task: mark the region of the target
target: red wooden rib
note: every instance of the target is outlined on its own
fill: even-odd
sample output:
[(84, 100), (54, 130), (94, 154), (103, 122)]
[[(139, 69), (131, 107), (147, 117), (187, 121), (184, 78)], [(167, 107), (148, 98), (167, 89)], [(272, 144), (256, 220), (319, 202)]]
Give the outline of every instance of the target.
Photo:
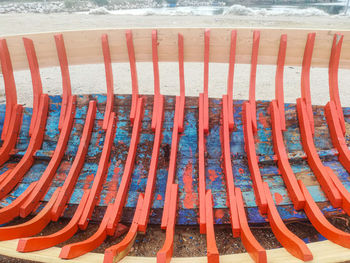
[(163, 95), (159, 95), (159, 99), (157, 111), (160, 112), (157, 114), (163, 117), (158, 119), (156, 127), (153, 145), (152, 155), (149, 169), (147, 182), (144, 199), (143, 205), (143, 209), (140, 216), (139, 221), (139, 231), (145, 234), (148, 223), (150, 210), (153, 199), (154, 190), (156, 179), (157, 169), (159, 156), (159, 152), (162, 136), (162, 128), (164, 112), (164, 99)]
[(85, 157), (87, 153), (89, 144), (91, 139), (91, 135), (94, 124), (96, 113), (96, 101), (90, 101), (88, 110), (80, 142), (78, 150), (75, 157), (72, 165), (59, 194), (55, 203), (52, 209), (52, 220), (56, 222), (63, 212), (67, 203), (71, 196), (75, 185), (82, 168), (84, 164)]
[(185, 101), (185, 88), (184, 69), (184, 55), (183, 38), (182, 34), (178, 34), (178, 47), (179, 67), (179, 71), (180, 91), (180, 97), (181, 99), (179, 116), (178, 121), (178, 126), (179, 132), (183, 132), (184, 130), (184, 121)]
[(7, 206), (0, 209), (0, 224), (2, 224), (6, 223), (10, 221), (19, 215), (19, 211), (20, 207), (21, 206), (32, 191), (34, 188), (37, 182), (34, 182), (30, 184), (25, 191), (10, 204)]
[[(63, 259), (69, 259), (77, 257), (82, 255), (96, 248), (103, 242), (107, 235), (106, 228), (108, 221), (109, 217), (105, 216), (102, 221), (98, 230), (90, 237), (86, 240), (64, 246), (61, 251), (59, 257)], [(107, 208), (106, 215), (109, 215), (112, 208), (112, 204), (109, 204)]]
[(281, 124), (282, 120), (279, 109), (277, 100), (272, 100), (270, 108), (271, 111), (272, 135), (274, 150), (277, 156), (277, 161), (278, 167), (281, 172), (283, 179), (288, 191), (288, 193), (291, 199), (295, 209), (298, 210), (303, 209), (305, 205), (305, 199), (300, 189), (295, 175), (290, 165), (286, 149), (284, 143)]
[(302, 98), (305, 102), (306, 106), (306, 111), (308, 115), (308, 119), (312, 135), (314, 134), (314, 123), (312, 105), (311, 101), (310, 84), (310, 70), (313, 50), (314, 46), (315, 38), (316, 33), (309, 33), (307, 37), (307, 42), (305, 47), (303, 61), (302, 65), (301, 82), (301, 94)]
[(309, 123), (307, 111), (306, 104), (303, 99), (299, 98), (297, 101), (297, 109), (299, 124), (301, 135), (302, 142), (305, 153), (306, 152), (309, 165), (317, 178), (319, 182), (321, 187), (330, 201), (333, 207), (340, 207), (342, 202), (342, 198), (338, 190), (329, 176), (329, 171), (323, 164), (318, 155), (316, 148), (314, 144), (312, 132)]
[(256, 84), (256, 74), (257, 66), (258, 54), (260, 38), (260, 31), (254, 30), (253, 35), (252, 53), (251, 60), (250, 84), (249, 89), (249, 102), (251, 106), (251, 112), (252, 124), (254, 135), (257, 131), (256, 108), (255, 94)]
[(152, 59), (153, 63), (154, 83), (154, 101), (153, 105), (152, 122), (152, 130), (155, 131), (159, 115), (158, 112), (158, 108), (160, 93), (159, 69), (158, 60), (158, 47), (157, 30), (153, 30), (152, 33)]
[(31, 74), (32, 81), (33, 87), (33, 110), (32, 117), (30, 125), (29, 133), (30, 137), (33, 134), (36, 123), (37, 117), (39, 114), (40, 97), (43, 94), (42, 85), (40, 74), (39, 67), (35, 50), (33, 41), (32, 40), (27, 38), (23, 38), (23, 41), (26, 53)]
[(167, 225), (166, 230), (166, 238), (164, 242), (163, 247), (158, 251), (157, 256), (157, 262), (160, 263), (169, 263), (171, 260), (173, 254), (174, 232), (175, 234), (176, 216), (177, 207), (178, 195), (178, 184), (173, 184), (171, 188), (171, 193), (170, 208)]
[(7, 176), (11, 173), (12, 169), (13, 168), (9, 168), (9, 169), (5, 171), (5, 172), (1, 174), (0, 181), (0, 183), (5, 180)]
[[(7, 162), (11, 156), (11, 151), (15, 148), (20, 130), (22, 120), (23, 106), (18, 104), (17, 104), (13, 107), (13, 111), (11, 114), (11, 118), (8, 129), (3, 144), (0, 149), (0, 166)], [(6, 115), (5, 118), (6, 120)]]
[(134, 169), (135, 160), (138, 142), (139, 142), (140, 132), (142, 127), (143, 111), (144, 113), (143, 104), (143, 99), (139, 98), (137, 103), (136, 114), (132, 131), (132, 135), (131, 139), (128, 153), (121, 182), (119, 186), (115, 200), (113, 205), (113, 209), (111, 210), (110, 217), (109, 221), (107, 225), (107, 231), (108, 235), (114, 235), (115, 230), (122, 214), (122, 209), (125, 203), (128, 189), (130, 184), (131, 176)]
[[(105, 69), (106, 75), (107, 95), (107, 99), (106, 106), (105, 115), (109, 117), (111, 113), (113, 110), (114, 97), (113, 84), (113, 76), (111, 60), (109, 45), (108, 39), (108, 35), (104, 34), (103, 36), (102, 34), (102, 47), (104, 59)], [(102, 129), (106, 130), (108, 126), (109, 118), (105, 118), (104, 117)]]
[(266, 263), (267, 261), (266, 251), (259, 243), (255, 238), (250, 229), (248, 223), (245, 212), (244, 207), (243, 199), (241, 191), (239, 188), (235, 188), (235, 192), (237, 204), (237, 208), (240, 226), (240, 231), (241, 235), (240, 236), (243, 244), (246, 250), (254, 261), (258, 263)]
[(126, 34), (126, 39), (128, 51), (129, 60), (130, 64), (130, 68), (132, 84), (132, 104), (130, 114), (130, 119), (133, 124), (135, 122), (134, 121), (136, 113), (137, 102), (138, 96), (138, 82), (136, 66), (135, 52), (134, 51), (133, 40), (132, 31), (127, 29)]
[(309, 261), (313, 259), (312, 253), (304, 242), (291, 232), (285, 225), (281, 219), (273, 200), (267, 183), (265, 182), (263, 183), (266, 197), (268, 204), (268, 213), (267, 213), (271, 228), (277, 239), (285, 248), (286, 250), (294, 256), (304, 261)]
[(329, 86), (330, 98), (334, 103), (337, 111), (340, 124), (340, 125), (344, 136), (346, 132), (344, 118), (339, 95), (338, 80), (338, 72), (339, 64), (341, 49), (343, 41), (343, 35), (339, 34), (335, 34), (334, 36), (329, 65)]
[(47, 191), (54, 176), (60, 164), (65, 152), (71, 131), (73, 124), (75, 114), (76, 102), (76, 95), (69, 98), (68, 106), (66, 114), (60, 135), (53, 155), (49, 163), (32, 192), (21, 207), (20, 210), (20, 216), (25, 217), (33, 211)]
[(92, 185), (90, 194), (88, 198), (86, 206), (80, 219), (79, 224), (80, 229), (85, 230), (88, 224), (95, 206), (99, 198), (99, 195), (102, 189), (102, 186), (106, 178), (108, 167), (109, 160), (112, 146), (115, 135), (116, 126), (115, 121), (115, 113), (112, 111), (106, 134), (104, 145), (100, 159), (97, 172), (94, 179), (93, 185)]
[(10, 226), (0, 227), (0, 241), (7, 240), (15, 239), (17, 238), (31, 236), (36, 234), (40, 232), (51, 220), (51, 214), (50, 212), (60, 190), (60, 188), (57, 188), (50, 200), (46, 205), (35, 217), (28, 221), (24, 223), (18, 225)]
[(23, 238), (19, 240), (17, 247), (17, 251), (22, 252), (28, 252), (40, 250), (52, 247), (67, 240), (73, 236), (78, 230), (78, 222), (85, 207), (86, 202), (90, 192), (90, 190), (85, 190), (80, 202), (73, 216), (69, 222), (65, 227), (53, 234), (46, 236), (41, 236), (29, 238)]
[(122, 241), (117, 244), (106, 249), (104, 255), (104, 263), (109, 263), (118, 262), (124, 258), (127, 255), (131, 248), (135, 240), (137, 235), (138, 225), (138, 221), (141, 214), (143, 201), (143, 195), (144, 194), (140, 193), (135, 211), (132, 223), (127, 234)]
[[(0, 39), (0, 59), (2, 72), (5, 86), (6, 104), (5, 120), (4, 121), (1, 137), (2, 140), (5, 140), (10, 125), (10, 121), (13, 119), (12, 116), (14, 108), (17, 104), (17, 97), (16, 88), (11, 60), (8, 48), (7, 43), (5, 39)], [(20, 124), (15, 128), (19, 130)]]
[(199, 219), (200, 233), (205, 235), (206, 229), (206, 225), (205, 199), (206, 189), (205, 166), (205, 153), (204, 118), (204, 112), (203, 108), (204, 102), (204, 97), (202, 92), (199, 96), (199, 109), (198, 132), (198, 179), (199, 187), (198, 191), (199, 199)]
[(214, 228), (213, 215), (213, 201), (212, 197), (211, 190), (208, 190), (206, 194), (206, 220), (207, 250), (207, 261), (210, 263), (218, 263), (219, 261), (219, 254), (216, 243), (215, 236)]
[(223, 115), (223, 143), (222, 141), (223, 157), (224, 173), (225, 173), (227, 193), (230, 212), (230, 215), (232, 231), (234, 237), (238, 237), (240, 234), (240, 227), (239, 220), (237, 212), (237, 207), (236, 203), (235, 190), (234, 179), (232, 169), (231, 155), (230, 148), (230, 137), (229, 122), (229, 118), (230, 114), (228, 112), (229, 107), (228, 105), (230, 101), (232, 102), (227, 95), (224, 95), (222, 101), (223, 105), (222, 109)]
[(205, 29), (204, 36), (204, 79), (203, 100), (203, 124), (204, 132), (207, 133), (209, 132), (209, 100), (208, 95), (209, 75), (209, 59), (210, 39), (210, 29)]
[(64, 120), (66, 116), (66, 113), (70, 96), (72, 95), (71, 88), (70, 74), (69, 73), (68, 61), (65, 48), (63, 36), (62, 34), (58, 34), (54, 36), (58, 57), (60, 64), (62, 79), (62, 86), (63, 90), (61, 108), (59, 123), (58, 127), (60, 131), (63, 127)]
[(237, 30), (232, 30), (231, 33), (231, 40), (230, 51), (229, 66), (228, 81), (227, 86), (228, 106), (228, 110), (229, 130), (232, 131), (234, 127), (233, 97), (233, 88), (234, 74), (235, 60), (236, 48), (237, 34)]
[(254, 138), (253, 133), (253, 128), (252, 115), (251, 106), (249, 102), (245, 102), (243, 105), (243, 119), (244, 123), (243, 124), (244, 132), (245, 150), (247, 154), (249, 168), (251, 175), (257, 204), (261, 213), (266, 215), (267, 211), (267, 203), (266, 196), (264, 191), (262, 179), (259, 168), (258, 164), (258, 160), (256, 155)]
[(4, 181), (0, 185), (0, 199), (6, 196), (16, 185), (22, 178), (30, 168), (34, 161), (34, 155), (36, 151), (40, 149), (43, 141), (45, 128), (46, 124), (48, 109), (48, 99), (49, 101), (48, 95), (42, 93), (40, 101), (39, 112), (36, 124), (27, 149), (24, 155), (20, 161)]
[(178, 146), (179, 136), (179, 132), (178, 121), (180, 112), (179, 107), (180, 109), (181, 98), (182, 97), (178, 96), (176, 98), (174, 118), (173, 126), (174, 124), (172, 135), (172, 140), (170, 156), (169, 160), (168, 175), (165, 194), (163, 210), (161, 225), (162, 230), (167, 228), (168, 218), (171, 209), (170, 204), (172, 189), (174, 181), (176, 174), (176, 165)]
[(286, 54), (287, 42), (287, 35), (283, 34), (280, 39), (279, 54), (278, 52), (277, 65), (275, 79), (275, 99), (276, 99), (279, 112), (280, 122), (281, 127), (282, 131), (286, 130), (285, 118), (284, 103), (283, 79), (284, 71), (284, 67)]
[(306, 200), (306, 204), (304, 210), (308, 218), (316, 229), (319, 232), (325, 237), (331, 241), (343, 247), (350, 248), (350, 234), (342, 231), (334, 227), (325, 217), (311, 196), (304, 184), (299, 179), (298, 183), (304, 195)]

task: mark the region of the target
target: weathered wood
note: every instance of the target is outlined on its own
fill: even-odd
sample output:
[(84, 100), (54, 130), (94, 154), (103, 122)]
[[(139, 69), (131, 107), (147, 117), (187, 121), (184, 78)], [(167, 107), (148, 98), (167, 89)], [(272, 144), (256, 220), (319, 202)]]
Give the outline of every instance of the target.
[[(126, 29), (101, 29), (97, 30), (71, 31), (62, 32), (66, 46), (69, 65), (103, 63), (102, 49), (100, 41), (102, 34), (108, 34), (112, 62), (129, 62), (125, 35)], [(204, 44), (204, 28), (158, 28), (158, 49), (159, 61), (178, 61), (178, 33), (182, 33), (184, 40), (184, 62), (203, 62)], [(259, 51), (258, 64), (276, 64), (280, 37), (283, 33), (288, 35), (288, 45), (286, 55), (286, 65), (301, 65), (307, 35), (311, 31), (304, 29), (266, 29), (261, 29), (261, 41)], [(312, 30), (316, 35), (316, 39), (312, 66), (323, 67), (328, 67), (333, 37), (335, 33), (344, 33), (344, 41), (340, 61), (340, 68), (350, 68), (350, 31), (320, 30)], [(34, 40), (40, 67), (60, 66), (53, 36), (59, 32), (27, 34), (25, 37)], [(211, 32), (210, 49), (210, 62), (228, 63), (229, 59), (231, 28), (212, 28)], [(152, 61), (152, 46), (151, 42), (152, 29), (132, 29), (136, 60), (138, 62)], [(0, 36), (7, 39), (14, 70), (29, 69), (22, 40), (23, 34), (13, 36)], [(237, 36), (236, 63), (250, 63), (253, 28), (238, 28)]]

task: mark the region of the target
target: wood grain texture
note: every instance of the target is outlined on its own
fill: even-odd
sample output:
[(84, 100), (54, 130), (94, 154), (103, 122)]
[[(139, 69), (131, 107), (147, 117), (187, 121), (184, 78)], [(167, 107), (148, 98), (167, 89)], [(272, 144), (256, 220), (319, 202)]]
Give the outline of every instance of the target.
[[(61, 248), (53, 247), (45, 250), (29, 253), (21, 253), (16, 251), (18, 240), (12, 240), (0, 242), (0, 254), (11, 257), (39, 262), (47, 262), (54, 263), (58, 262), (75, 263), (82, 263), (80, 262), (88, 263), (103, 262), (103, 254), (93, 253), (88, 253), (75, 259), (69, 261), (58, 258)], [(323, 263), (330, 262), (342, 262), (350, 259), (350, 250), (337, 245), (327, 240), (324, 241), (307, 244), (314, 256), (313, 262)], [(299, 262), (303, 262), (292, 256), (283, 248), (279, 248), (277, 249), (267, 250), (267, 258), (269, 263), (290, 262), (288, 263)], [(220, 262), (224, 263), (235, 262), (253, 262), (248, 253), (243, 253), (239, 254), (225, 255), (220, 256)], [(133, 257), (129, 256), (124, 258), (121, 262), (126, 263), (134, 263), (139, 262), (150, 263), (156, 262), (156, 257)], [(182, 257), (184, 258), (172, 258), (171, 262), (178, 263), (188, 262), (197, 263), (203, 263), (207, 262), (207, 257), (198, 257), (188, 258)]]
[[(65, 40), (69, 65), (103, 63), (103, 58), (100, 38), (102, 34), (108, 34), (109, 39), (112, 62), (129, 62), (125, 35), (126, 29), (99, 29), (94, 30), (55, 32), (32, 34), (24, 35), (34, 41), (40, 67), (60, 66), (56, 51), (54, 39), (55, 34), (62, 33)], [(261, 29), (261, 41), (259, 51), (258, 64), (276, 64), (281, 34), (287, 34), (288, 38), (286, 57), (286, 65), (301, 65), (303, 53), (308, 33), (316, 32), (316, 39), (312, 65), (318, 67), (328, 67), (334, 33), (340, 33), (344, 35), (344, 41), (340, 59), (340, 68), (350, 68), (350, 31), (320, 30), (292, 29), (266, 29)], [(158, 53), (160, 62), (178, 61), (178, 33), (182, 33), (184, 40), (184, 62), (202, 62), (204, 49), (204, 28), (158, 28)], [(229, 58), (231, 28), (212, 28), (210, 44), (210, 62), (229, 63)], [(152, 29), (132, 29), (136, 60), (138, 62), (152, 61)], [(251, 57), (251, 49), (253, 32), (257, 28), (238, 28), (237, 36), (236, 63), (250, 63)], [(14, 70), (28, 69), (28, 65), (22, 40), (23, 34), (14, 36), (0, 36), (7, 39)]]

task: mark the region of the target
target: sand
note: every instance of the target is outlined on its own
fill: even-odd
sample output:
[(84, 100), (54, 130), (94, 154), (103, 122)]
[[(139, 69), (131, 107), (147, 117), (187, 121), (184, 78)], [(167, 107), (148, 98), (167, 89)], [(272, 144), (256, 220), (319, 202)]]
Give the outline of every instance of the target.
[[(134, 16), (102, 15), (98, 16), (83, 14), (6, 14), (0, 16), (0, 30), (1, 36), (37, 32), (73, 30), (81, 29), (149, 27), (249, 27), (257, 28), (266, 27), (296, 28), (350, 29), (350, 17), (336, 16), (314, 17), (270, 16), (191, 16)], [(72, 89), (75, 94), (98, 93), (106, 93), (104, 65), (71, 66)], [(311, 69), (312, 104), (323, 105), (329, 100), (328, 91), (328, 82), (327, 69)], [(258, 66), (256, 94), (258, 99), (272, 99), (274, 95), (274, 66)], [(161, 90), (163, 94), (170, 95), (178, 94), (179, 90), (178, 77), (174, 72), (178, 72), (178, 66), (174, 63), (161, 63), (160, 70)], [(220, 97), (226, 91), (227, 65), (211, 63), (210, 70), (209, 96), (214, 97)], [(189, 63), (185, 65), (186, 89), (186, 95), (195, 96), (203, 89), (203, 66), (199, 63)], [(285, 72), (285, 102), (294, 102), (300, 95), (300, 67), (286, 67)], [(249, 73), (249, 65), (236, 65), (234, 88), (234, 99), (247, 99), (248, 95)], [(27, 106), (32, 106), (32, 90), (29, 71), (23, 71), (15, 73), (19, 102)], [(129, 64), (113, 64), (116, 93), (131, 93), (131, 86)], [(62, 94), (60, 73), (58, 68), (41, 69), (44, 91), (50, 94)], [(153, 84), (152, 65), (148, 63), (138, 63), (140, 93), (153, 93)], [(350, 80), (350, 70), (339, 70), (339, 86), (343, 106), (350, 106), (350, 90), (346, 87)], [(0, 91), (0, 104), (5, 102), (3, 83), (1, 82)]]

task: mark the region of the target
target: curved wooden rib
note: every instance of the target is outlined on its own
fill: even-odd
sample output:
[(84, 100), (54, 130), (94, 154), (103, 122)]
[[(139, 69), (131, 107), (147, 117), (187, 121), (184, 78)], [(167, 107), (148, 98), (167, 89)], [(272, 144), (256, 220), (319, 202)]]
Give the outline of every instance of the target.
[(39, 112), (40, 99), (42, 94), (43, 94), (42, 85), (40, 74), (39, 67), (35, 50), (33, 41), (31, 39), (27, 38), (23, 38), (23, 41), (26, 53), (31, 74), (33, 89), (33, 111), (30, 126), (29, 133), (30, 137), (33, 134)]
[(229, 64), (229, 69), (227, 86), (228, 106), (228, 110), (229, 130), (232, 131), (234, 127), (234, 119), (233, 98), (233, 86), (234, 76), (235, 58), (236, 50), (237, 34), (237, 30), (232, 30), (231, 33), (230, 55)]
[(199, 188), (198, 186), (199, 204), (199, 225), (201, 234), (205, 234), (206, 230), (206, 215), (205, 208), (206, 210), (205, 203), (206, 186), (205, 171), (205, 138), (204, 132), (205, 134), (204, 127), (204, 109), (203, 111), (204, 103), (204, 96), (202, 92), (199, 96), (199, 109), (198, 132), (198, 180)]
[(64, 122), (66, 115), (69, 99), (70, 98), (72, 94), (71, 89), (71, 84), (68, 63), (68, 61), (65, 48), (63, 36), (62, 34), (58, 34), (54, 36), (58, 57), (60, 64), (62, 80), (62, 86), (63, 90), (62, 97), (61, 110), (58, 128), (59, 128), (60, 132), (63, 127)]
[(73, 96), (69, 98), (67, 113), (63, 125), (55, 150), (51, 159), (47, 167), (42, 175), (38, 181), (35, 187), (30, 195), (23, 204), (20, 209), (20, 216), (25, 217), (33, 211), (47, 191), (54, 176), (60, 164), (65, 152), (71, 131), (73, 124), (75, 114), (76, 96)]
[(103, 121), (103, 126), (101, 127), (105, 130), (107, 129), (110, 115), (113, 110), (114, 99), (113, 80), (113, 75), (112, 68), (110, 51), (109, 47), (108, 36), (109, 35), (105, 34), (103, 35), (102, 36), (102, 47), (104, 60), (106, 76), (107, 94), (107, 99), (105, 112), (104, 114), (109, 117), (107, 118), (105, 117)]
[(314, 33), (309, 33), (307, 37), (307, 40), (304, 52), (303, 60), (302, 64), (301, 83), (301, 95), (306, 105), (306, 111), (308, 116), (308, 120), (310, 127), (312, 135), (314, 134), (314, 123), (312, 106), (311, 102), (310, 83), (310, 70), (315, 39), (316, 34)]
[(0, 241), (14, 239), (22, 237), (32, 236), (40, 232), (51, 220), (51, 209), (58, 195), (60, 188), (57, 188), (50, 200), (46, 205), (35, 217), (28, 221), (22, 224), (11, 226), (0, 227)]
[(245, 212), (244, 207), (243, 199), (241, 191), (239, 188), (235, 188), (235, 192), (237, 204), (237, 208), (240, 227), (240, 236), (243, 244), (246, 250), (254, 261), (258, 263), (266, 263), (267, 261), (267, 257), (265, 249), (261, 246), (252, 233), (249, 227)]
[(271, 114), (272, 120), (271, 118), (272, 128), (272, 135), (274, 150), (277, 156), (277, 161), (278, 167), (281, 172), (283, 179), (288, 191), (288, 193), (291, 199), (295, 209), (298, 210), (303, 209), (305, 205), (305, 199), (300, 189), (295, 175), (290, 165), (286, 149), (284, 143), (282, 131), (283, 129), (281, 124), (282, 120), (280, 113), (279, 106), (277, 106), (278, 102), (275, 100), (273, 100), (270, 106)]
[(211, 190), (208, 190), (206, 194), (206, 220), (207, 250), (207, 258), (209, 263), (218, 263), (219, 261), (219, 254), (216, 243), (215, 236), (214, 228), (213, 215), (213, 201), (212, 197)]
[(135, 240), (137, 235), (138, 225), (138, 221), (141, 214), (143, 202), (143, 195), (144, 194), (140, 193), (137, 204), (132, 223), (130, 227), (128, 232), (122, 241), (117, 244), (106, 249), (104, 255), (104, 263), (109, 263), (118, 262), (124, 258), (127, 255), (131, 248)]
[(178, 50), (179, 70), (180, 92), (181, 103), (180, 104), (180, 111), (178, 121), (178, 126), (179, 132), (183, 132), (184, 130), (184, 124), (185, 104), (185, 88), (184, 69), (184, 49), (183, 44), (184, 46), (183, 39), (183, 35), (179, 33), (178, 36)]
[[(98, 200), (98, 197), (102, 189), (103, 181), (104, 183), (107, 173), (109, 160), (112, 146), (115, 135), (116, 126), (115, 121), (115, 114), (113, 111), (109, 119), (108, 127), (106, 133), (104, 144), (97, 171), (90, 192), (85, 208), (81, 217), (78, 224), (80, 229), (85, 230), (88, 224), (93, 211), (96, 204)], [(104, 117), (107, 118), (107, 116)]]
[[(47, 94), (42, 94), (40, 100), (39, 113), (36, 124), (27, 149), (26, 152), (20, 161), (12, 171), (7, 177), (0, 185), (0, 198), (5, 197), (15, 186), (22, 178), (32, 165), (34, 161), (34, 155), (36, 151), (40, 149), (43, 141), (45, 128), (46, 124), (48, 109), (48, 103), (49, 99)], [(1, 218), (1, 212), (0, 215)]]
[(223, 106), (222, 105), (223, 119), (223, 140), (222, 144), (223, 152), (223, 159), (224, 171), (226, 180), (226, 184), (228, 200), (229, 207), (230, 211), (230, 215), (232, 231), (234, 237), (238, 237), (240, 234), (240, 228), (239, 217), (237, 213), (237, 205), (236, 201), (234, 179), (232, 169), (231, 155), (230, 148), (230, 137), (229, 122), (229, 118), (230, 114), (228, 112), (229, 108), (228, 104), (232, 104), (232, 100), (226, 95), (224, 95), (222, 100)]
[(204, 36), (204, 78), (203, 99), (203, 126), (204, 132), (206, 135), (209, 131), (209, 100), (208, 95), (209, 75), (209, 59), (210, 39), (210, 29), (205, 29)]
[(276, 99), (279, 112), (280, 122), (281, 127), (282, 131), (286, 130), (285, 116), (284, 105), (284, 96), (283, 83), (284, 67), (286, 54), (287, 42), (287, 34), (282, 34), (280, 40), (279, 52), (278, 54), (276, 71), (275, 80), (275, 99)]
[(304, 261), (309, 261), (313, 259), (312, 253), (304, 242), (300, 239), (287, 228), (280, 217), (271, 195), (268, 185), (265, 181), (263, 184), (268, 204), (268, 217), (270, 224), (272, 230), (278, 240), (286, 250), (294, 256)]
[(78, 230), (78, 222), (82, 214), (85, 207), (88, 196), (89, 196), (90, 190), (86, 190), (83, 195), (79, 204), (73, 216), (67, 225), (63, 228), (57, 232), (47, 236), (43, 236), (28, 238), (23, 238), (18, 241), (17, 251), (22, 252), (28, 252), (40, 250), (52, 247), (67, 240), (73, 236)]
[(244, 123), (243, 124), (244, 132), (245, 150), (247, 154), (248, 163), (253, 183), (253, 186), (257, 204), (261, 213), (266, 215), (267, 211), (267, 206), (268, 206), (263, 186), (262, 178), (260, 172), (258, 164), (258, 160), (256, 155), (254, 138), (253, 131), (253, 127), (251, 106), (249, 102), (245, 102), (243, 105), (243, 119)]
[(161, 142), (162, 134), (162, 128), (164, 113), (164, 99), (163, 95), (159, 95), (159, 98), (157, 110), (159, 116), (162, 117), (157, 120), (153, 146), (152, 155), (149, 169), (147, 183), (145, 191), (143, 206), (141, 214), (139, 220), (139, 226), (138, 230), (143, 233), (145, 233), (147, 228), (149, 217), (150, 210), (153, 199), (157, 170), (159, 155), (159, 151)]
[(132, 104), (130, 114), (130, 119), (133, 124), (135, 122), (134, 121), (136, 113), (137, 101), (139, 96), (138, 87), (138, 82), (136, 64), (135, 54), (134, 49), (132, 31), (130, 30), (126, 30), (126, 34), (125, 32), (127, 45), (129, 59), (131, 76), (132, 84)]
[[(86, 240), (64, 246), (61, 251), (59, 257), (63, 259), (69, 259), (77, 257), (87, 253), (87, 252), (91, 251), (96, 248), (103, 242), (107, 235), (106, 229), (109, 217), (105, 216), (102, 221), (98, 230), (90, 237)], [(109, 215), (112, 208), (112, 204), (109, 204), (106, 211), (106, 215)]]
[(166, 238), (164, 242), (163, 247), (157, 253), (157, 262), (160, 263), (170, 262), (173, 254), (174, 232), (175, 234), (176, 216), (177, 207), (178, 195), (178, 184), (173, 184), (171, 187), (171, 196), (168, 220), (166, 230)]
[(157, 30), (152, 30), (152, 58), (153, 64), (154, 84), (154, 99), (152, 117), (152, 121), (151, 128), (152, 126), (152, 131), (155, 131), (159, 116), (158, 111), (158, 106), (160, 98), (160, 86), (159, 75), (158, 54), (158, 45)]
[(257, 130), (256, 108), (255, 94), (256, 82), (256, 76), (257, 64), (259, 47), (260, 37), (260, 31), (254, 29), (253, 36), (252, 52), (251, 61), (250, 84), (249, 85), (249, 102), (251, 106), (251, 111), (252, 125), (254, 134), (256, 134)]
[[(8, 138), (15, 137), (11, 141), (15, 143), (17, 136), (13, 137), (18, 134), (20, 127), (20, 123), (16, 126), (14, 131), (10, 131), (10, 127), (12, 119), (17, 119), (17, 115), (13, 116), (14, 112), (14, 109), (17, 104), (17, 97), (16, 88), (11, 60), (8, 48), (7, 43), (5, 39), (0, 39), (0, 59), (2, 72), (5, 86), (6, 104), (5, 120), (4, 121), (1, 137), (2, 140), (6, 140), (8, 134), (9, 134)], [(16, 146), (13, 145), (9, 152)], [(3, 154), (0, 154), (1, 158)]]
[(56, 222), (63, 212), (67, 203), (71, 196), (75, 185), (82, 168), (84, 164), (85, 157), (87, 153), (91, 138), (91, 135), (94, 124), (96, 113), (96, 101), (90, 101), (88, 110), (80, 142), (77, 152), (72, 165), (67, 176), (55, 203), (52, 209), (52, 220)]
[(304, 195), (306, 200), (306, 204), (304, 210), (312, 224), (316, 229), (318, 231), (324, 236), (331, 241), (343, 247), (350, 248), (350, 234), (342, 231), (336, 228), (331, 224), (329, 222), (325, 217), (311, 196), (304, 184), (299, 179), (298, 183)]
[(115, 230), (122, 214), (122, 209), (125, 203), (128, 189), (130, 184), (131, 176), (133, 172), (134, 168), (136, 154), (137, 148), (139, 142), (140, 132), (142, 127), (143, 111), (144, 113), (143, 104), (143, 98), (139, 98), (137, 103), (136, 112), (129, 149), (121, 182), (119, 186), (115, 200), (113, 206), (113, 208), (110, 213), (110, 217), (109, 221), (107, 225), (107, 231), (108, 235), (114, 235)]
[(181, 101), (181, 97), (177, 96), (176, 95), (175, 109), (173, 125), (172, 139), (170, 156), (169, 160), (169, 164), (167, 182), (166, 186), (164, 202), (162, 218), (161, 223), (161, 228), (166, 230), (169, 219), (169, 215), (171, 206), (171, 201), (170, 203), (171, 197), (172, 189), (174, 181), (176, 174), (176, 160), (178, 148), (179, 135), (178, 118), (179, 120), (180, 109), (179, 111)]

